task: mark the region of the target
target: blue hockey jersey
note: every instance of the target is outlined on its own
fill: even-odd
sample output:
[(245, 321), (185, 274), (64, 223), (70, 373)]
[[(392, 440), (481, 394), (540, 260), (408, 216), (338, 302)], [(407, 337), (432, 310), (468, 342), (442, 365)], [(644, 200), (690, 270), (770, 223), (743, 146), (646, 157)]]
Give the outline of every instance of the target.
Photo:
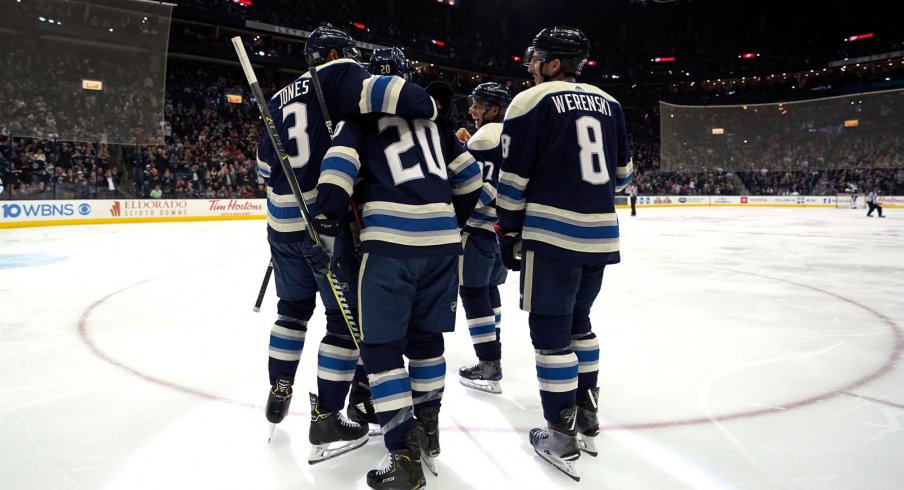
[(320, 213), (334, 219), (342, 216), (353, 193), (362, 210), (361, 250), (395, 257), (418, 258), (460, 254), (462, 250), (459, 228), (472, 212), (483, 184), (479, 165), (457, 140), (451, 130), (428, 119), (408, 119), (397, 116), (377, 116), (373, 115), (344, 122), (323, 162), (318, 187), (317, 207)]
[(497, 202), (500, 229), (505, 232), (522, 232), (523, 250), (534, 250), (566, 260), (589, 264), (609, 264), (619, 262), (619, 227), (615, 207), (615, 193), (623, 189), (633, 177), (633, 164), (630, 157), (624, 117), (620, 104), (604, 91), (592, 85), (573, 82), (555, 81), (540, 84), (517, 95), (509, 106), (503, 125), (501, 140), (503, 160), (499, 178)]
[[(374, 113), (397, 113), (402, 115), (435, 119), (437, 112), (433, 100), (421, 87), (397, 77), (383, 76), (372, 76), (352, 59), (338, 59), (319, 66), (317, 72), (330, 118), (335, 121), (361, 114)], [(320, 163), (331, 143), (309, 71), (276, 93), (267, 104), (279, 132), (279, 136), (299, 184), (300, 189), (311, 214), (316, 214), (316, 186), (320, 171)], [(267, 180), (268, 210), (268, 234), (276, 241), (300, 241), (306, 224), (264, 127), (258, 151), (258, 171)]]
[(496, 203), (496, 190), (502, 158), (500, 142), (502, 127), (502, 123), (485, 123), (480, 128), (467, 142), (467, 149), (479, 163), (483, 172), (484, 183), (479, 200), (474, 212), (468, 220), (465, 227), (465, 231), (472, 234), (491, 234), (495, 236), (494, 224), (497, 220)]

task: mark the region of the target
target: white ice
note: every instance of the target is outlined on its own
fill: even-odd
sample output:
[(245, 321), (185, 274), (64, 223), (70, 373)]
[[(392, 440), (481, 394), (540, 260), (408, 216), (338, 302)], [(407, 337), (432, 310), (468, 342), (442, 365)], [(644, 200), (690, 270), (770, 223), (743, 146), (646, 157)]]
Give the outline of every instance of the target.
[[(469, 392), (457, 382), (457, 369), (475, 358), (461, 312), (457, 331), (446, 336), (448, 372), (441, 422), (440, 477), (428, 476), (428, 488), (744, 489), (904, 489), (904, 220), (891, 208), (886, 219), (866, 218), (864, 210), (731, 208), (643, 209), (635, 219), (621, 211), (623, 263), (607, 268), (602, 292), (592, 312), (594, 328), (602, 343), (599, 456), (580, 458), (581, 483), (573, 482), (535, 454), (527, 441), (527, 431), (543, 423), (525, 314), (517, 309), (517, 275), (511, 275), (503, 291), (503, 395)], [(15, 490), (114, 489), (323, 489), (366, 488), (364, 477), (386, 454), (379, 438), (357, 451), (315, 466), (307, 465), (308, 391), (315, 387), (316, 347), (325, 325), (320, 307), (311, 324), (291, 413), (268, 446), (263, 406), (267, 390), (267, 342), (276, 307), (272, 284), (260, 314), (251, 312), (268, 258), (263, 221), (107, 225), (0, 230), (0, 488)]]

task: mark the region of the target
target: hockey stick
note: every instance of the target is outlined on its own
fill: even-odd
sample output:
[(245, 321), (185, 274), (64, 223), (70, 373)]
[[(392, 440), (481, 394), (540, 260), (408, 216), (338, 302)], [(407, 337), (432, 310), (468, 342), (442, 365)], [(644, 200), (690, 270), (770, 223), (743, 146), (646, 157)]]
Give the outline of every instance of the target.
[[(277, 130), (243, 44), (240, 35), (231, 39), (265, 125), (271, 142), (276, 150), (283, 171), (291, 188), (297, 204), (304, 217), (307, 231), (316, 245), (321, 245), (322, 241), (312, 225), (312, 218), (305, 203), (298, 183), (278, 134)], [(352, 336), (353, 343), (358, 348), (358, 338), (360, 338), (360, 330), (354, 319), (350, 308), (337, 278), (331, 269), (325, 273), (333, 295), (340, 307), (340, 310)]]
[(262, 284), (253, 309), (254, 312), (259, 312), (273, 270), (273, 265), (272, 258), (268, 264)]

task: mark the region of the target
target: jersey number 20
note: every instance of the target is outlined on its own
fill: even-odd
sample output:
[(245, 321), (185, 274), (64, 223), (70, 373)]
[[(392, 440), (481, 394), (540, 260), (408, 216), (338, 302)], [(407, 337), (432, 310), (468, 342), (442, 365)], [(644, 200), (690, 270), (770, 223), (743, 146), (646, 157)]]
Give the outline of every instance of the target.
[(379, 119), (378, 128), (381, 133), (390, 128), (395, 128), (399, 135), (399, 140), (385, 148), (384, 154), (396, 186), (409, 180), (425, 178), (420, 163), (405, 169), (401, 160), (401, 155), (414, 147), (416, 138), (425, 160), (424, 165), (429, 172), (447, 181), (447, 172), (444, 159), (442, 154), (438, 128), (434, 122), (426, 119), (415, 119), (410, 124), (405, 119), (395, 116), (387, 116)]

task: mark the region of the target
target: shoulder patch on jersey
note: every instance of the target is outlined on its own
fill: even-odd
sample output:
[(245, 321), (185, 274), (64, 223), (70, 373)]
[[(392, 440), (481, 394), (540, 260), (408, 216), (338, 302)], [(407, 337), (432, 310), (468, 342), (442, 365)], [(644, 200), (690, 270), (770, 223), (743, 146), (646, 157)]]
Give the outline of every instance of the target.
[(484, 151), (497, 147), (499, 145), (502, 132), (502, 124), (494, 122), (485, 124), (467, 141), (467, 147), (469, 150)]

